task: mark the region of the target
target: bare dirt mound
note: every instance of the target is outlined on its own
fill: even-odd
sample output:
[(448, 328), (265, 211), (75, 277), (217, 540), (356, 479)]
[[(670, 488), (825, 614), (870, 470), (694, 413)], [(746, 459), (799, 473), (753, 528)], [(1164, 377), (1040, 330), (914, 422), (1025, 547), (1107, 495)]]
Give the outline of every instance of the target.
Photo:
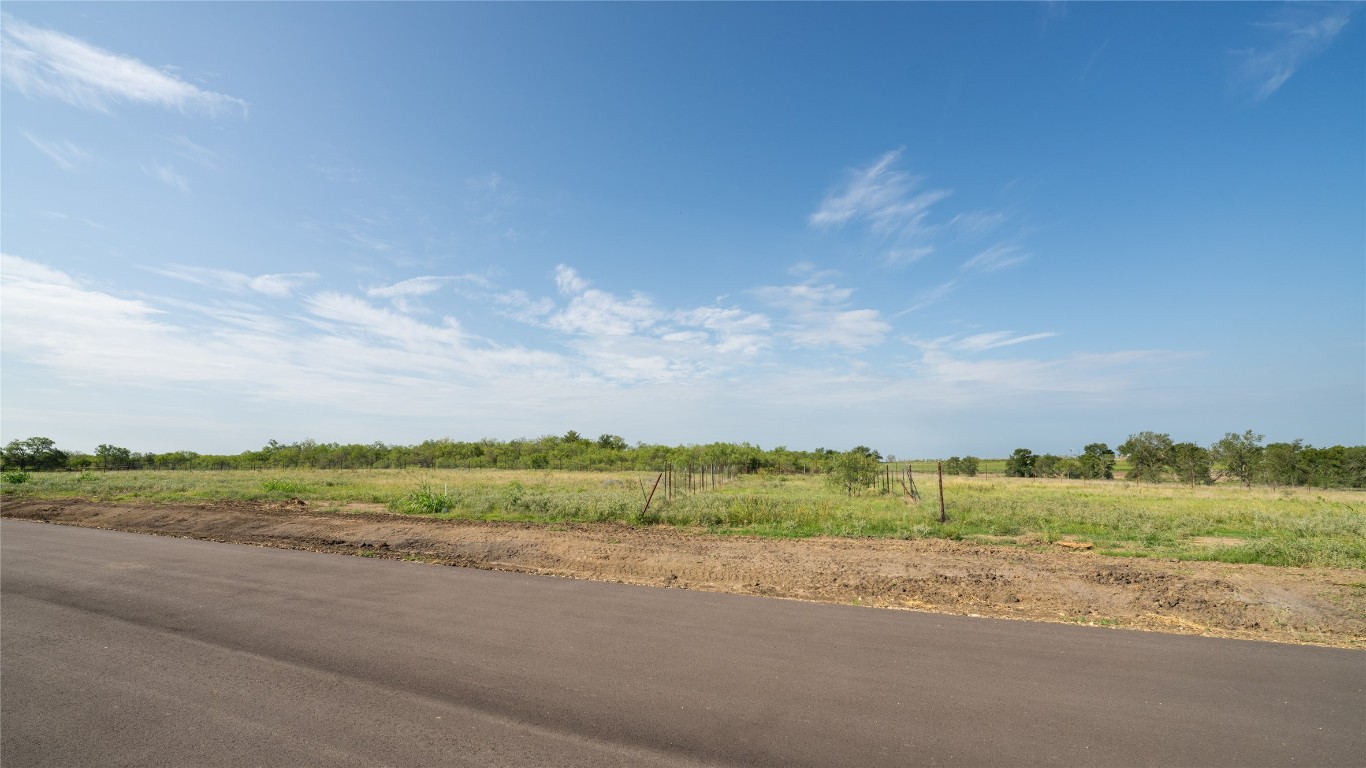
[(401, 559), (616, 582), (1029, 620), (1060, 621), (1149, 630), (1366, 648), (1366, 572), (1352, 569), (1313, 569), (1104, 557), (1080, 548), (1027, 549), (938, 540), (777, 539), (707, 535), (663, 527), (637, 528), (620, 525), (540, 525), (432, 520), (396, 515), (374, 509), (317, 510), (299, 500), (275, 504), (228, 502), (205, 504), (110, 504), (76, 500), (6, 500), (0, 513), (11, 518), (237, 543)]

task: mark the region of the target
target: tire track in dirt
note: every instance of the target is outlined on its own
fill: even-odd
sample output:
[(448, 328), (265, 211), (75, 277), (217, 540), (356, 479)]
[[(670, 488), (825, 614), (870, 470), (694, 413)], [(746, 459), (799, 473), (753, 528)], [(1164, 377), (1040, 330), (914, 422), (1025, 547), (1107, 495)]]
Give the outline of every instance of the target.
[(1350, 569), (1318, 569), (1106, 557), (1089, 552), (972, 544), (943, 540), (778, 539), (713, 535), (664, 527), (639, 528), (616, 524), (531, 524), (431, 520), (369, 509), (325, 510), (297, 501), (286, 503), (133, 504), (66, 500), (5, 500), (0, 514), (11, 518), (239, 543), (634, 584), (1041, 621), (1061, 621), (1148, 630), (1349, 647), (1366, 647), (1366, 572)]

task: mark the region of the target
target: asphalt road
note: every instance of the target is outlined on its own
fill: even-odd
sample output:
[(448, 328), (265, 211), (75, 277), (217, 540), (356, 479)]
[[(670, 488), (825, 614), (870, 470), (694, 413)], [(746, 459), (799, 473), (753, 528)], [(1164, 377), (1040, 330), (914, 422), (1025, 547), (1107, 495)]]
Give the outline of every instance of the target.
[(723, 764), (754, 766), (1008, 765), (1359, 766), (1366, 764), (1366, 652), (946, 616), (598, 583), (211, 543), (5, 520), (0, 526), (0, 760), (6, 768), (29, 766), (420, 766), (625, 766)]

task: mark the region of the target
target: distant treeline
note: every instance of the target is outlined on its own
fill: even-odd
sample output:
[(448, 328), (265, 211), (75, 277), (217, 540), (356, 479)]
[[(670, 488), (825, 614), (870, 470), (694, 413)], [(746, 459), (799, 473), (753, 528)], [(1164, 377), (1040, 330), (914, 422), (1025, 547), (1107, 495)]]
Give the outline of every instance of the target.
[[(413, 445), (319, 443), (309, 440), (284, 445), (272, 439), (263, 449), (232, 455), (213, 455), (184, 451), (164, 453), (140, 453), (112, 445), (100, 445), (93, 454), (61, 451), (48, 437), (12, 441), (5, 447), (2, 459), (5, 468), (48, 470), (73, 469), (202, 469), (321, 468), (325, 469), (464, 468), (598, 470), (657, 470), (667, 466), (729, 466), (746, 473), (766, 470), (782, 473), (822, 472), (837, 452), (833, 450), (795, 451), (782, 446), (766, 450), (746, 443), (717, 443), (674, 447), (644, 444), (628, 445), (621, 436), (605, 434), (591, 440), (571, 430), (564, 435), (506, 441), (487, 439), (471, 442), (437, 439)], [(862, 452), (882, 459), (878, 452), (860, 446)]]
[[(1193, 485), (1210, 484), (1219, 480), (1235, 481), (1247, 485), (1366, 488), (1366, 446), (1314, 448), (1299, 440), (1262, 444), (1263, 436), (1249, 430), (1241, 434), (1229, 433), (1209, 447), (1187, 442), (1174, 442), (1168, 434), (1147, 431), (1134, 434), (1116, 449), (1128, 465), (1126, 479), (1153, 482), (1171, 479)], [(1005, 462), (1004, 475), (1020, 477), (1062, 477), (1092, 479), (1112, 479), (1117, 458), (1116, 452), (1103, 443), (1088, 444), (1078, 456), (1037, 455), (1027, 448), (1016, 449)], [(946, 472), (954, 460), (946, 462)]]
[[(794, 450), (781, 446), (766, 450), (747, 443), (716, 443), (673, 447), (640, 443), (629, 445), (622, 437), (606, 433), (593, 440), (571, 430), (564, 435), (506, 441), (487, 439), (471, 442), (442, 439), (411, 445), (317, 443), (311, 439), (285, 445), (273, 440), (261, 449), (233, 455), (200, 454), (190, 451), (143, 453), (104, 443), (92, 454), (62, 450), (46, 437), (10, 441), (0, 454), (4, 470), (123, 470), (140, 469), (207, 470), (300, 468), (339, 469), (423, 468), (609, 470), (656, 471), (670, 465), (677, 467), (730, 467), (740, 472), (823, 473), (834, 468), (838, 457), (850, 454), (876, 461), (897, 461), (863, 445), (844, 452), (828, 449)], [(1117, 461), (1124, 459), (1129, 480), (1156, 482), (1170, 479), (1197, 485), (1221, 480), (1282, 486), (1366, 488), (1366, 446), (1314, 448), (1299, 440), (1262, 445), (1263, 435), (1230, 433), (1209, 447), (1173, 442), (1168, 434), (1136, 432), (1114, 450), (1104, 443), (1088, 444), (1076, 455), (1036, 454), (1022, 447), (1004, 461), (1005, 476), (1113, 479)], [(977, 475), (984, 460), (971, 456), (944, 460), (945, 474)]]

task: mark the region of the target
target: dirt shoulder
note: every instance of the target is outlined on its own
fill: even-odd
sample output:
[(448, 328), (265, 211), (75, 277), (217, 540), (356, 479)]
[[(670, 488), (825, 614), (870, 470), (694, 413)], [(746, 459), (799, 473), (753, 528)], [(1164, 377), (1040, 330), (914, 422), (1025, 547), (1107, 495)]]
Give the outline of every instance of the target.
[(298, 502), (275, 504), (227, 502), (198, 505), (107, 503), (73, 500), (4, 500), (0, 514), (9, 518), (246, 544), (432, 562), (460, 566), (635, 584), (1026, 620), (1081, 623), (1145, 630), (1348, 647), (1366, 648), (1366, 570), (1293, 568), (1109, 557), (1062, 547), (1021, 548), (939, 540), (776, 539), (709, 535), (662, 527), (638, 528), (621, 525), (540, 525), (430, 520), (363, 508), (327, 511)]

